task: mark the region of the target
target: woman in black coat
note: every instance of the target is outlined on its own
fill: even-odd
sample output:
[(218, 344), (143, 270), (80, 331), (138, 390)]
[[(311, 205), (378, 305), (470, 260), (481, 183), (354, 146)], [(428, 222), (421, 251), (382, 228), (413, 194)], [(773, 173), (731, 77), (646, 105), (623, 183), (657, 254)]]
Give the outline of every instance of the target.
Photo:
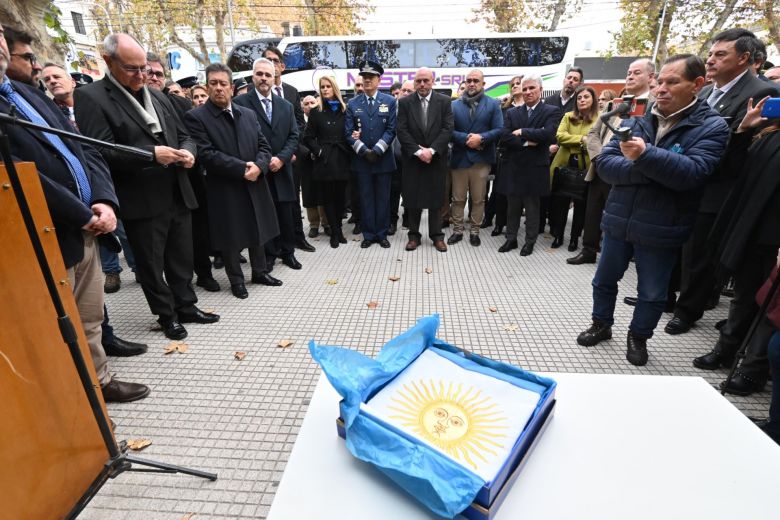
[(344, 137), (344, 116), (346, 107), (334, 77), (324, 76), (319, 79), (319, 107), (311, 109), (303, 139), (304, 145), (310, 150), (313, 159), (312, 178), (319, 189), (326, 215), (331, 227), (330, 246), (336, 248), (347, 241), (343, 234), (341, 222), (345, 207), (345, 190), (349, 178), (351, 151)]

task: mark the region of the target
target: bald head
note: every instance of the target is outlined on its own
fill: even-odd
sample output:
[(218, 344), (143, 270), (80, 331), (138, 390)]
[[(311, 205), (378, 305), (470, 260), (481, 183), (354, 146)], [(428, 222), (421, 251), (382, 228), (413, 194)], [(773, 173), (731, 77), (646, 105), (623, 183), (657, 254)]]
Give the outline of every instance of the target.
[(116, 33), (106, 37), (103, 43), (103, 57), (112, 76), (122, 85), (135, 92), (143, 88), (146, 81), (146, 72), (147, 66), (146, 51), (136, 39), (126, 33)]
[(422, 97), (427, 97), (433, 86), (433, 74), (432, 70), (426, 67), (422, 67), (417, 70), (414, 79), (415, 90)]
[(649, 91), (651, 81), (655, 76), (655, 67), (652, 61), (648, 59), (639, 59), (632, 62), (629, 66), (625, 87), (628, 93), (634, 95), (641, 95)]

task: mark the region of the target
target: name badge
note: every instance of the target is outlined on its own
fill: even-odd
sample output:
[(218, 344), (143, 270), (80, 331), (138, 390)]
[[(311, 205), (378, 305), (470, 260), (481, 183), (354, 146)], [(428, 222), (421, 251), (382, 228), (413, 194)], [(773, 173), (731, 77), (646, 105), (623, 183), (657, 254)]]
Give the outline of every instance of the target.
[(388, 113), (389, 111), (389, 107), (385, 104), (381, 104), (379, 107), (379, 112), (382, 113)]

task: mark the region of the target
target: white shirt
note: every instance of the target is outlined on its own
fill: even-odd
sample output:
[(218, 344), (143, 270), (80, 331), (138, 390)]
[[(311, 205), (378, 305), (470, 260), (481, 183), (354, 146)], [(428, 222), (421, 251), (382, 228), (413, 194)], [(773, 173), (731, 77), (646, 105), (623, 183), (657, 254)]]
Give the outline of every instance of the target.
[(258, 98), (265, 107), (262, 100), (267, 99), (272, 102), (272, 90), (271, 93), (270, 91), (268, 96), (263, 96), (259, 90), (255, 89)]
[[(427, 96), (420, 96), (418, 93), (417, 95), (421, 103), (424, 98), (428, 104), (430, 103), (431, 95), (432, 91), (430, 91)], [(418, 149), (414, 154), (415, 156), (419, 156), (422, 151), (422, 149)], [(428, 148), (432, 155), (436, 155), (436, 151), (432, 148)]]
[(729, 82), (722, 86), (718, 86), (715, 82), (713, 87), (719, 89), (723, 93), (721, 97), (730, 91), (742, 77), (747, 73), (749, 69), (747, 69)]

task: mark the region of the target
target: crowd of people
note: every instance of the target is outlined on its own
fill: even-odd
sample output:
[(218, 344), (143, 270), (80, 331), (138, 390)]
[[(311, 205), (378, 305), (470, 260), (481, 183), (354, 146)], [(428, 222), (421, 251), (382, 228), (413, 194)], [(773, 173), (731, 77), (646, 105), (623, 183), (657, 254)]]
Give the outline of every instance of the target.
[[(455, 98), (435, 92), (434, 71), (422, 67), (409, 82), (394, 84), (388, 93), (379, 92), (382, 65), (368, 59), (360, 64), (355, 96), (346, 101), (335, 78), (325, 74), (317, 80), (318, 93), (304, 97), (283, 81), (284, 54), (270, 46), (253, 65), (251, 81), (234, 81), (231, 69), (218, 62), (205, 67), (205, 85), (167, 82), (164, 63), (129, 34), (110, 34), (104, 41), (105, 78), (94, 82), (70, 75), (62, 64), (38, 63), (26, 33), (6, 27), (0, 42), (0, 111), (14, 109), (27, 120), (150, 152), (152, 161), (107, 148), (99, 149), (32, 130), (14, 128), (9, 132), (15, 158), (36, 161), (105, 399), (124, 402), (145, 398), (150, 388), (110, 377), (106, 355), (138, 355), (147, 347), (113, 336), (103, 295), (121, 289), (119, 245), (166, 337), (177, 340), (187, 337), (186, 323), (216, 323), (220, 316), (199, 309), (192, 283), (208, 291), (221, 291), (212, 270), (224, 268), (235, 298), (249, 297), (241, 263), (250, 262), (252, 283), (278, 287), (284, 282), (272, 275), (277, 260), (290, 269), (302, 269), (295, 251), (316, 251), (307, 239), (326, 233), (333, 249), (346, 244), (345, 219), (362, 238), (360, 248), (387, 247), (400, 225), (408, 229), (407, 252), (422, 246), (422, 210), (428, 210), (428, 238), (442, 254), (469, 235), (469, 246), (480, 247), (480, 230), (493, 226), (492, 235), (506, 237), (498, 252), (529, 256), (548, 224), (554, 249), (563, 246), (569, 228), (569, 265), (597, 264), (593, 285), (592, 325), (576, 338), (586, 348), (611, 338), (619, 281), (633, 260), (638, 274), (637, 295), (623, 300), (635, 308), (626, 341), (626, 359), (639, 367), (649, 362), (647, 344), (664, 312), (675, 312), (663, 330), (669, 334), (685, 334), (715, 302), (731, 278), (734, 296), (713, 349), (692, 362), (703, 371), (730, 368), (753, 320), (759, 319), (736, 376), (723, 383), (725, 391), (744, 396), (762, 390), (780, 363), (778, 304), (773, 302), (766, 317), (758, 317), (756, 294), (777, 265), (780, 223), (780, 120), (760, 116), (768, 97), (780, 96), (778, 67), (765, 67), (766, 48), (752, 32), (735, 28), (714, 36), (706, 61), (688, 53), (669, 57), (658, 70), (649, 59), (637, 59), (628, 68), (624, 92), (592, 88), (579, 68), (568, 69), (560, 92), (543, 99), (543, 80), (534, 74), (511, 78), (504, 101), (486, 96), (483, 71), (469, 70)], [(600, 117), (628, 97), (647, 102), (645, 115)], [(776, 384), (770, 420), (761, 426), (776, 440), (780, 439), (780, 390)], [(573, 171), (579, 192), (560, 188)], [(52, 99), (36, 89), (40, 79)], [(304, 233), (303, 207), (311, 227)]]

